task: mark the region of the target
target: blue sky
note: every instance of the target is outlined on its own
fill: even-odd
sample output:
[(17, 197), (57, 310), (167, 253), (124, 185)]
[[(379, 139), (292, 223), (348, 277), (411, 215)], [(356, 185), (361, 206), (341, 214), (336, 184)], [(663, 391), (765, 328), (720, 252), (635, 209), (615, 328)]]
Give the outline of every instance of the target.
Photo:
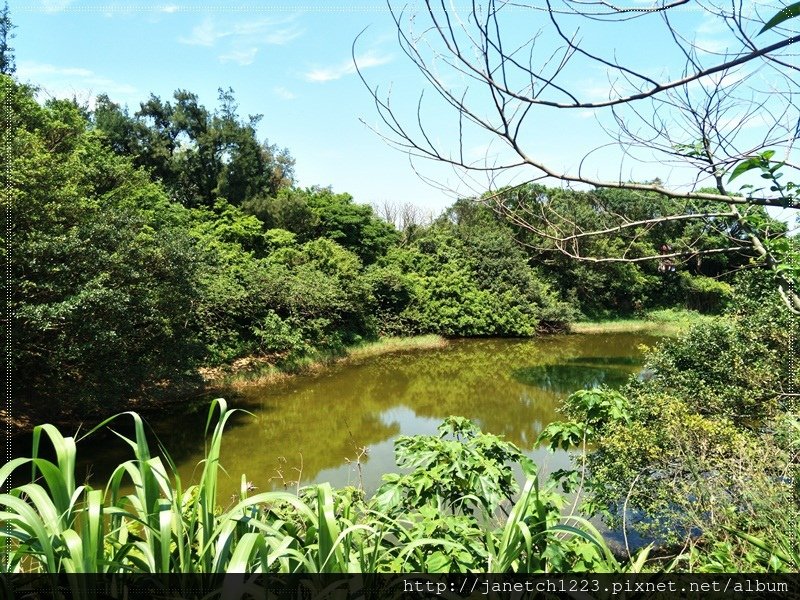
[(234, 88), (242, 115), (263, 114), (259, 134), (289, 151), (296, 158), (296, 172), (300, 185), (332, 185), (335, 190), (351, 192), (358, 201), (408, 201), (438, 209), (450, 200), (417, 179), (404, 156), (388, 147), (358, 120), (374, 118), (369, 96), (354, 73), (351, 57), (352, 41), (366, 25), (371, 29), (358, 57), (368, 73), (388, 69), (399, 61), (387, 14), (374, 11), (350, 11), (308, 7), (301, 12), (291, 7), (241, 11), (233, 5), (227, 11), (153, 3), (153, 9), (125, 8), (126, 3), (116, 3), (110, 11), (80, 2), (10, 3), (10, 8), (17, 28), (14, 42), (19, 78), (36, 82), (56, 97), (75, 94), (83, 100), (105, 91), (116, 102), (128, 104), (133, 110), (152, 93), (167, 98), (178, 88), (194, 91), (208, 108), (216, 105), (217, 88)]
[[(356, 47), (356, 56), (365, 76), (384, 91), (391, 88), (393, 105), (412, 122), (423, 81), (398, 46), (393, 20), (380, 1), (363, 6), (308, 0), (295, 6), (267, 2), (229, 3), (140, 2), (14, 1), (9, 2), (16, 29), (15, 50), (19, 79), (39, 84), (47, 94), (88, 99), (102, 92), (133, 110), (152, 93), (167, 99), (178, 88), (196, 92), (207, 107), (215, 107), (218, 88), (234, 88), (242, 115), (263, 114), (259, 136), (288, 149), (295, 158), (299, 185), (331, 185), (336, 192), (350, 192), (358, 202), (410, 202), (437, 213), (455, 198), (419, 180), (405, 155), (390, 147), (363, 123), (379, 125), (371, 98), (354, 71), (350, 49), (358, 33), (367, 28)], [(609, 118), (591, 111), (550, 111), (541, 111), (524, 135), (531, 151), (561, 169), (575, 169), (582, 155), (609, 140), (599, 126)], [(677, 73), (682, 63), (671, 64), (653, 24), (639, 20), (603, 29), (582, 28), (581, 35), (602, 52), (622, 54), (652, 74)], [(621, 162), (618, 150), (609, 148), (593, 153), (585, 166), (588, 174), (642, 180), (658, 176), (679, 184), (688, 177), (659, 163)], [(686, 9), (674, 16), (709, 53), (722, 51), (726, 42), (719, 23)], [(446, 147), (459, 130), (453, 111), (426, 97), (425, 126)], [(566, 80), (589, 99), (608, 97), (608, 81), (601, 69), (578, 69), (565, 74)], [(535, 27), (546, 24), (543, 15), (511, 13), (506, 25), (508, 40), (529, 38)], [(473, 131), (465, 137), (465, 150), (476, 159), (502, 157), (504, 150)], [(416, 167), (448, 189), (470, 193), (449, 168), (419, 163)], [(636, 0), (620, 0), (634, 6), (650, 5)], [(456, 90), (461, 83), (456, 76), (451, 82)], [(487, 182), (475, 181), (474, 192)]]

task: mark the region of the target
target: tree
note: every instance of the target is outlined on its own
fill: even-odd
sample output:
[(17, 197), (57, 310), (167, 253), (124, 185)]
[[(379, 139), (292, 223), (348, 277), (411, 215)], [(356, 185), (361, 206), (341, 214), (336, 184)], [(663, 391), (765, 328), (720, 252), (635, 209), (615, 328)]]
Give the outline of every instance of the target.
[(395, 226), (402, 236), (401, 245), (409, 244), (423, 231), (423, 227), (432, 223), (434, 219), (433, 212), (424, 213), (420, 207), (411, 202), (397, 203), (385, 199), (382, 203), (375, 202), (371, 204), (375, 214), (388, 223)]
[(212, 112), (200, 103), (197, 94), (178, 89), (173, 96), (175, 102), (165, 101), (153, 94), (133, 116), (104, 95), (98, 97), (93, 117), (95, 127), (104, 132), (109, 145), (116, 153), (133, 156), (135, 165), (147, 168), (155, 180), (162, 182), (173, 198), (190, 207), (202, 206), (213, 207), (218, 199), (223, 198), (237, 206), (258, 197), (275, 194), (282, 188), (290, 186), (293, 180), (294, 161), (287, 150), (258, 140), (256, 130), (262, 115), (251, 115), (245, 120), (239, 117), (233, 90), (219, 89), (219, 109)]
[(13, 52), (14, 48), (10, 46), (10, 40), (16, 37), (12, 30), (17, 27), (11, 21), (8, 3), (6, 0), (0, 16), (0, 73), (7, 75), (11, 75), (15, 73), (16, 69), (15, 60)]
[(101, 136), (89, 130), (79, 107), (69, 100), (50, 100), (43, 108), (36, 103), (33, 90), (3, 76), (2, 105), (10, 107), (8, 216), (11, 222), (9, 248), (14, 258), (9, 265), (10, 360), (11, 392), (22, 414), (64, 413), (74, 410), (84, 416), (95, 410), (113, 411), (129, 398), (156, 391), (164, 380), (178, 381), (190, 371), (202, 354), (192, 316), (201, 255), (184, 225), (188, 210), (169, 201), (162, 189), (105, 146)]
[[(360, 74), (388, 131), (379, 133), (390, 143), (413, 156), (453, 166), (463, 183), (513, 222), (538, 236), (544, 248), (585, 261), (614, 262), (681, 260), (708, 254), (753, 252), (774, 272), (783, 300), (794, 312), (800, 312), (800, 297), (793, 292), (796, 276), (792, 243), (784, 236), (773, 237), (763, 208), (800, 209), (796, 184), (780, 182), (781, 175), (798, 173), (794, 144), (800, 112), (793, 99), (799, 85), (791, 47), (798, 39), (783, 22), (799, 13), (794, 3), (769, 21), (756, 5), (699, 0), (700, 14), (727, 36), (719, 48), (711, 48), (695, 39), (698, 22), (679, 9), (689, 0), (660, 0), (650, 8), (618, 8), (610, 3), (560, 0), (473, 3), (463, 12), (443, 1), (427, 2), (418, 14), (389, 4), (401, 49), (424, 78), (426, 90), (456, 113), (449, 130), (435, 130), (425, 112), (430, 98), (421, 93), (415, 115), (408, 115)], [(578, 111), (592, 111), (600, 128), (621, 151), (622, 159), (692, 168), (695, 182), (682, 186), (621, 176), (602, 178), (587, 175), (595, 150), (585, 153), (576, 169), (559, 169), (538, 141), (536, 123), (564, 115), (575, 117)], [(658, 208), (640, 218), (628, 214), (627, 205), (612, 209), (599, 203), (595, 223), (579, 224), (570, 212), (570, 204), (552, 204), (546, 195), (522, 199), (516, 190), (539, 180), (558, 180), (564, 184), (616, 189), (655, 195)], [(666, 232), (673, 223), (699, 222), (718, 231), (721, 244), (704, 248), (670, 245), (670, 252), (648, 252), (632, 247), (622, 252), (588, 254), (590, 241), (634, 231)], [(647, 32), (649, 48), (659, 34), (675, 53), (670, 60), (659, 55), (657, 64), (682, 63), (680, 76), (656, 75), (638, 45), (626, 56), (606, 43), (630, 32), (630, 21)], [(573, 74), (600, 71), (609, 79), (602, 100), (583, 93)], [(475, 161), (469, 147), (487, 141), (499, 149)], [(767, 187), (732, 183), (748, 173), (760, 175)]]
[(242, 206), (243, 210), (258, 217), (264, 224), (266, 229), (281, 228), (298, 235), (300, 241), (304, 242), (323, 237), (333, 240), (358, 255), (364, 264), (371, 264), (386, 253), (399, 237), (394, 227), (376, 216), (371, 206), (355, 203), (348, 193), (336, 194), (329, 188), (312, 187), (307, 189), (289, 188), (280, 189), (274, 196), (261, 196), (245, 202)]

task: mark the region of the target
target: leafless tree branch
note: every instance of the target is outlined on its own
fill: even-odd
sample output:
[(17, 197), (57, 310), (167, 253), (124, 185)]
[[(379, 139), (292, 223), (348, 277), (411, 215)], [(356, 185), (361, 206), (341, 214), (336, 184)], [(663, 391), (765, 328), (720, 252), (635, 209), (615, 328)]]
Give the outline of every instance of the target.
[[(414, 157), (450, 165), (474, 190), (478, 174), (488, 182), (478, 193), (512, 223), (540, 237), (548, 248), (577, 259), (600, 262), (660, 260), (712, 253), (753, 252), (775, 270), (788, 306), (800, 312), (800, 303), (760, 232), (750, 224), (749, 214), (763, 206), (800, 210), (800, 197), (771, 191), (732, 193), (724, 180), (736, 165), (771, 148), (785, 153), (783, 168), (798, 175), (793, 146), (800, 130), (794, 46), (800, 37), (785, 29), (772, 32), (772, 42), (763, 44), (757, 35), (766, 17), (736, 1), (697, 0), (696, 4), (712, 25), (727, 34), (723, 47), (709, 50), (697, 41), (697, 23), (679, 11), (689, 0), (665, 0), (641, 9), (619, 6), (610, 0), (474, 1), (463, 10), (444, 0), (426, 0), (422, 11), (412, 14), (408, 6), (398, 7), (388, 1), (400, 48), (422, 76), (435, 101), (442, 102), (457, 116), (455, 135), (438, 135), (442, 122), (431, 123), (424, 118), (428, 99), (422, 91), (411, 119), (403, 115), (405, 108), (392, 105), (392, 94), (370, 85), (357, 62), (354, 41), (353, 56), (359, 77), (369, 91), (379, 117), (388, 132), (377, 132), (390, 144)], [(601, 130), (606, 132), (623, 157), (617, 179), (589, 176), (587, 162), (592, 150), (579, 159), (577, 173), (558, 167), (531, 141), (532, 119), (548, 118), (558, 109), (594, 111)], [(545, 203), (509, 204), (509, 191), (540, 180), (653, 195), (656, 201), (670, 202), (675, 213), (629, 218), (624, 210), (605, 210), (600, 206), (596, 228), (581, 227), (565, 205), (556, 208)], [(662, 41), (674, 50), (671, 61), (684, 65), (677, 78), (642, 67), (635, 57), (622, 58), (591, 38), (592, 27), (620, 34), (619, 23), (634, 21), (661, 28)], [(695, 221), (729, 242), (716, 248), (686, 248), (674, 252), (650, 254), (639, 249), (642, 233), (658, 226)], [(622, 176), (625, 160), (694, 170), (694, 183), (689, 188)], [(576, 70), (603, 71), (608, 79), (606, 99), (587, 98), (573, 80)], [(621, 256), (588, 256), (581, 245), (588, 239), (626, 235)], [(476, 136), (498, 141), (498, 154), (473, 160), (467, 148)], [(706, 180), (713, 182), (714, 192), (701, 187)], [(507, 180), (522, 175), (511, 186)], [(586, 33), (582, 23), (592, 25)]]

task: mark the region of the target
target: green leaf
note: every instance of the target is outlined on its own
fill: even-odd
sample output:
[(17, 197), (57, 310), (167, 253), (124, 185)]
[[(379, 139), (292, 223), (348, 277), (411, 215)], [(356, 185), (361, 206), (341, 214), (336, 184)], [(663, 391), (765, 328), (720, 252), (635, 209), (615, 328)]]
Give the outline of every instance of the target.
[(771, 19), (767, 22), (759, 32), (759, 35), (764, 32), (771, 29), (789, 19), (800, 15), (800, 1), (786, 7), (781, 10)]
[(427, 571), (434, 573), (443, 573), (449, 571), (450, 562), (450, 558), (441, 551), (436, 551), (427, 558), (426, 563)]
[(728, 180), (729, 184), (732, 180), (746, 172), (759, 167), (761, 163), (761, 159), (758, 157), (754, 157), (746, 160), (738, 164), (733, 171)]

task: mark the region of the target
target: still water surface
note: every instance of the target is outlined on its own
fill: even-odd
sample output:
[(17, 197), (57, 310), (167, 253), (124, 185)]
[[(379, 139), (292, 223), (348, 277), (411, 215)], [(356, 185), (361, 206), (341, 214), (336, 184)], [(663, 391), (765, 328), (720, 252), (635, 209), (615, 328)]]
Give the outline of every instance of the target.
[[(221, 463), (230, 476), (220, 476), (220, 502), (238, 490), (243, 472), (259, 491), (294, 487), (298, 478), (301, 484), (329, 481), (333, 486), (363, 485), (368, 494), (376, 489), (384, 473), (396, 470), (392, 444), (399, 435), (434, 434), (443, 417), (457, 415), (471, 418), (485, 431), (501, 435), (521, 448), (546, 472), (569, 465), (567, 452), (551, 453), (534, 442), (547, 423), (560, 418), (557, 409), (561, 400), (576, 389), (602, 384), (616, 387), (641, 368), (641, 345), (654, 346), (659, 338), (642, 334), (614, 333), (555, 336), (526, 340), (494, 339), (453, 340), (442, 349), (403, 352), (339, 363), (319, 374), (298, 376), (277, 384), (250, 389), (234, 404), (254, 414), (240, 413), (231, 419), (223, 444)], [(206, 415), (204, 410), (152, 423), (159, 436), (177, 462), (184, 482), (191, 481), (203, 456), (202, 432)], [(90, 447), (79, 448), (79, 455), (93, 455), (91, 467), (95, 475), (106, 474), (109, 466), (129, 457), (119, 440), (89, 440)]]

